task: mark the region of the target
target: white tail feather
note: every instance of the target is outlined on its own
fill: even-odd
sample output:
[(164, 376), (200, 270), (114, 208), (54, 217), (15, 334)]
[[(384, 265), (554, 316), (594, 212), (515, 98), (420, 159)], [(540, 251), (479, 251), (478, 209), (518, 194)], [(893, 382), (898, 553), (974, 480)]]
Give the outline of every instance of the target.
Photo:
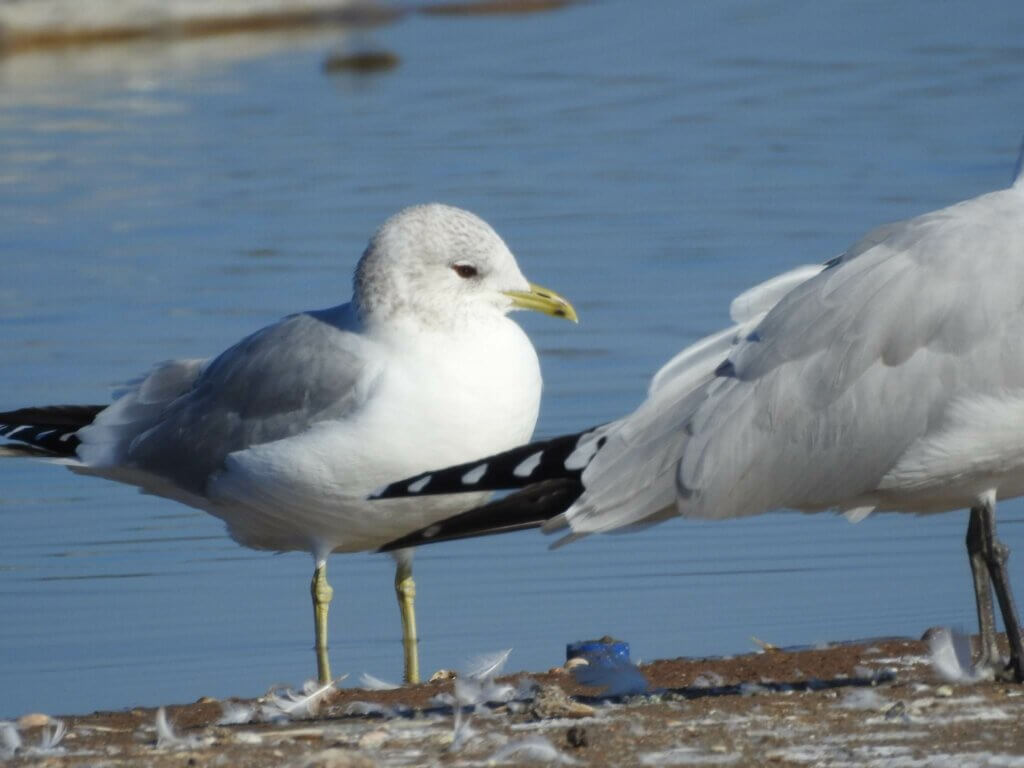
[(41, 735), (40, 744), (37, 751), (42, 754), (53, 752), (62, 751), (60, 745), (68, 731), (67, 727), (64, 721), (60, 720), (54, 720), (52, 726), (52, 730), (45, 726)]
[(273, 691), (261, 708), (261, 715), (264, 720), (287, 719), (300, 719), (312, 717), (316, 714), (325, 695), (334, 688), (337, 683), (345, 679), (349, 675), (344, 675), (319, 687), (314, 683), (307, 683), (301, 694), (291, 690)]
[(14, 757), (15, 753), (21, 748), (22, 744), (20, 735), (15, 724), (8, 721), (0, 722), (0, 759), (6, 760)]
[(368, 673), (364, 673), (359, 677), (360, 687), (369, 690), (378, 691), (398, 689), (401, 686), (378, 678)]
[[(477, 733), (470, 724), (472, 713), (478, 706), (491, 702), (508, 702), (516, 695), (516, 689), (509, 685), (495, 683), (493, 679), (504, 666), (512, 650), (511, 648), (499, 652), (484, 654), (470, 660), (464, 667), (464, 675), (456, 678), (454, 686), (455, 701), (454, 705), (453, 740), (449, 750), (457, 751)], [(463, 717), (463, 707), (472, 707), (471, 711)]]
[(246, 724), (253, 721), (256, 715), (257, 709), (254, 705), (226, 702), (221, 703), (222, 711), (222, 716), (216, 722), (217, 725), (235, 725)]
[(464, 674), (469, 677), (482, 680), (493, 677), (499, 673), (504, 666), (513, 649), (509, 648), (502, 651), (480, 655), (470, 660), (464, 668)]
[(486, 762), (489, 765), (510, 762), (541, 762), (547, 764), (576, 765), (579, 761), (559, 751), (549, 739), (538, 733), (524, 738), (508, 742), (491, 755)]
[(931, 663), (940, 677), (949, 682), (960, 683), (974, 683), (991, 677), (991, 670), (977, 670), (972, 667), (970, 636), (944, 628), (930, 635), (929, 642)]
[(190, 749), (199, 746), (199, 742), (196, 738), (182, 737), (177, 735), (174, 731), (167, 717), (166, 711), (164, 707), (160, 707), (157, 712), (155, 721), (156, 733), (157, 734), (156, 745), (157, 749)]

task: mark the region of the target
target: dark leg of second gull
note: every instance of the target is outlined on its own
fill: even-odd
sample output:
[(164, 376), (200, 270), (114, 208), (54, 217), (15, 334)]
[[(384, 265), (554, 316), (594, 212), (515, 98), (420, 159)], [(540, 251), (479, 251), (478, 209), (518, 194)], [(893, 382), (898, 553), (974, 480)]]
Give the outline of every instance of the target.
[[(1020, 624), (1006, 569), (1010, 549), (997, 537), (995, 518), (995, 497), (984, 499), (980, 505), (972, 508), (967, 534), (967, 546), (975, 588), (982, 646), (979, 664), (990, 664), (996, 667), (997, 676), (1024, 682), (1024, 642), (1021, 635)], [(993, 590), (999, 604), (1010, 647), (1010, 659), (1005, 668), (1000, 669), (1000, 655), (997, 648), (995, 634), (995, 622), (991, 594)]]
[(979, 641), (980, 651), (976, 664), (980, 668), (996, 668), (1002, 661), (997, 641), (991, 581), (986, 561), (982, 551), (982, 524), (981, 517), (984, 511), (979, 507), (975, 507), (971, 509), (966, 538), (966, 543), (974, 586), (980, 635)]

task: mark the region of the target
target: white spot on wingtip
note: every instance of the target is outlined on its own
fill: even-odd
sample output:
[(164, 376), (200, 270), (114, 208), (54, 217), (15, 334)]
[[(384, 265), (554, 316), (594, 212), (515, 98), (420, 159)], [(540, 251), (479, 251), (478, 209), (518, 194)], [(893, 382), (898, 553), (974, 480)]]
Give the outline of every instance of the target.
[(423, 530), (421, 534), (423, 538), (432, 538), (441, 532), (441, 525), (435, 524), (430, 526)]
[(66, 441), (72, 437), (75, 433), (74, 432), (70, 432), (63, 435), (58, 439), (61, 441)]
[(585, 468), (595, 456), (599, 448), (599, 437), (593, 432), (583, 435), (579, 440), (575, 449), (566, 459), (564, 465), (567, 470), (573, 471)]
[(524, 478), (529, 476), (535, 471), (539, 464), (543, 455), (543, 451), (537, 451), (529, 456), (514, 468), (513, 475)]
[(414, 482), (409, 484), (407, 488), (410, 493), (420, 493), (432, 479), (432, 475), (427, 475)]
[(462, 476), (461, 480), (463, 484), (472, 485), (480, 481), (486, 472), (488, 467), (488, 463), (484, 463), (467, 472)]

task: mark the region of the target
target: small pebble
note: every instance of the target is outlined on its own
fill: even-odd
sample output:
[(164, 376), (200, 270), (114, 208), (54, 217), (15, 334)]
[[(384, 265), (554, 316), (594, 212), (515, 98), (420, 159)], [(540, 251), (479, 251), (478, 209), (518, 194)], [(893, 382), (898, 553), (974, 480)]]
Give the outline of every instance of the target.
[(949, 685), (942, 685), (937, 688), (935, 692), (936, 696), (941, 697), (949, 697), (953, 696), (953, 688)]
[(909, 719), (906, 710), (906, 706), (903, 701), (898, 701), (885, 711), (884, 716), (887, 720), (905, 720)]
[(567, 731), (566, 736), (567, 742), (570, 747), (578, 749), (586, 747), (588, 742), (586, 729), (582, 726), (576, 725), (570, 727)]

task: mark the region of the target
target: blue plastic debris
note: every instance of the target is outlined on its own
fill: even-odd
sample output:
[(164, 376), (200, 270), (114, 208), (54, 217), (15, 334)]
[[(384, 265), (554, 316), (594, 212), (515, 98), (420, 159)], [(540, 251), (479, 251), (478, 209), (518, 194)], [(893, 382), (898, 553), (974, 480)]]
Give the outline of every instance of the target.
[(567, 644), (566, 649), (566, 659), (583, 658), (591, 664), (612, 660), (630, 663), (630, 648), (628, 642), (622, 641), (609, 637), (604, 637), (599, 639), (579, 641)]

